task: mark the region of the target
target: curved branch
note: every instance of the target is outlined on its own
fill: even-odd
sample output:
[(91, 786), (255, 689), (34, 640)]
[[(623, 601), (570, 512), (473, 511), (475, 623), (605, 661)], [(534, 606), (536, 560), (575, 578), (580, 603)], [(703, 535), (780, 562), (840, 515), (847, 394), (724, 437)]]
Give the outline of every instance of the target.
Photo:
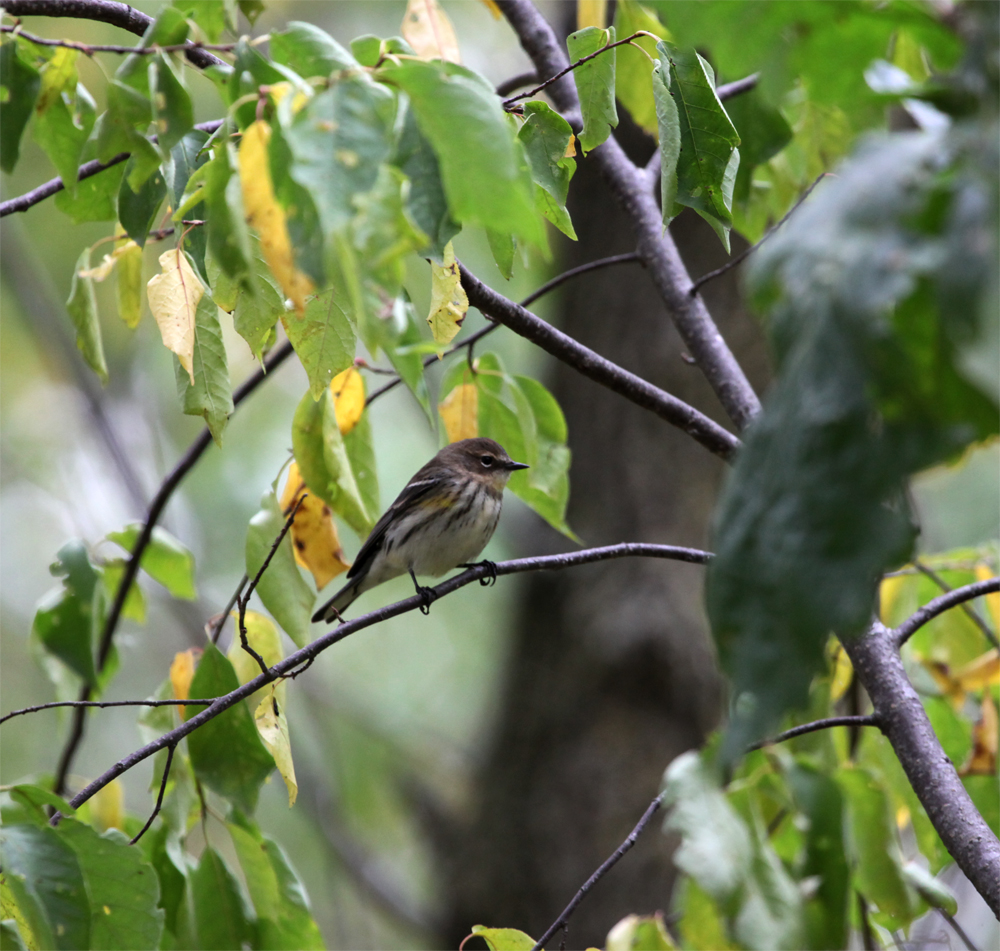
[[(13, 16), (38, 16), (80, 18), (104, 22), (121, 28), (138, 36), (142, 36), (153, 21), (151, 17), (126, 4), (109, 0), (0, 0), (0, 6)], [(191, 42), (186, 55), (191, 63), (201, 68), (216, 65), (224, 65), (223, 61)]]
[[(983, 618), (967, 603), (963, 603), (958, 606), (979, 629), (993, 648), (1000, 648), (1000, 644), (995, 633), (991, 630)], [(945, 592), (950, 592), (954, 590), (939, 574), (916, 558), (913, 563), (916, 570), (928, 577)]]
[[(213, 701), (211, 705), (184, 723), (119, 761), (72, 798), (71, 805), (76, 808), (113, 780), (159, 750), (175, 744), (199, 727), (278, 677), (293, 675), (300, 665), (309, 664), (322, 652), (355, 632), (420, 608), (425, 600), (417, 594), (346, 622), (270, 667), (267, 674), (261, 674), (232, 692)], [(481, 579), (530, 571), (555, 570), (624, 557), (652, 557), (704, 565), (713, 558), (711, 553), (686, 547), (640, 543), (623, 543), (614, 545), (557, 555), (532, 557), (474, 566), (434, 587), (435, 600)]]
[[(98, 671), (102, 670), (108, 657), (127, 594), (138, 572), (142, 555), (151, 538), (153, 529), (176, 488), (213, 441), (207, 425), (161, 485), (149, 508), (143, 528), (126, 565), (119, 587), (105, 623), (99, 647), (97, 665)], [(76, 709), (70, 734), (59, 760), (54, 788), (58, 795), (63, 791), (72, 760), (83, 737), (86, 707), (81, 706)], [(294, 349), (287, 342), (270, 354), (263, 367), (240, 386), (233, 394), (234, 409), (266, 379), (267, 373), (274, 370), (290, 356)], [(81, 703), (90, 700), (91, 688), (85, 684), (78, 699)]]
[[(906, 675), (897, 647), (896, 634), (876, 621), (867, 633), (853, 638), (844, 637), (841, 642), (854, 667), (856, 676), (870, 697), (879, 726), (891, 745), (910, 783), (947, 850), (996, 915), (1000, 918), (1000, 841), (976, 808), (957, 773), (955, 766), (941, 747), (921, 701)], [(996, 578), (980, 585), (994, 584), (989, 590), (996, 590)], [(968, 587), (952, 593), (968, 596)], [(925, 621), (940, 611), (925, 615)]]
[(930, 601), (908, 618), (891, 633), (898, 650), (918, 629), (943, 612), (973, 599), (989, 593), (1000, 591), (1000, 577), (994, 577), (952, 590)]
[(181, 699), (147, 700), (93, 701), (55, 701), (31, 706), (14, 710), (0, 717), (0, 725), (16, 717), (44, 710), (67, 707), (76, 708), (104, 708), (138, 706), (149, 707), (154, 707), (180, 705), (201, 705), (213, 703), (215, 698), (208, 699)]
[(17, 26), (1, 25), (0, 32), (18, 35), (36, 45), (72, 49), (90, 56), (99, 52), (106, 52), (124, 55), (152, 55), (158, 52), (177, 52), (200, 49), (229, 52), (233, 51), (238, 44), (207, 44), (198, 42), (161, 46), (138, 47), (108, 44), (86, 44), (81, 42), (61, 39), (52, 39), (31, 34)]
[(657, 415), (686, 432), (716, 455), (729, 461), (741, 444), (737, 438), (702, 413), (663, 390), (609, 361), (484, 284), (460, 263), (462, 282), (470, 303), (489, 317), (507, 326), (579, 372)]
[[(661, 213), (649, 188), (647, 174), (632, 163), (612, 136), (592, 153), (613, 193), (629, 219), (637, 239), (637, 249), (688, 350), (706, 377), (733, 423), (741, 430), (760, 412), (760, 403), (744, 373), (716, 327), (704, 303), (688, 294), (692, 282), (669, 231), (664, 231)], [(535, 64), (540, 78), (555, 76), (569, 64), (551, 27), (529, 0), (496, 0), (517, 35), (523, 48)], [(571, 123), (579, 127), (579, 102), (573, 82), (565, 75), (547, 88), (558, 109)]]
[(814, 721), (791, 728), (773, 737), (762, 740), (747, 747), (747, 752), (756, 750), (803, 735), (825, 729), (842, 726), (849, 727), (872, 726), (879, 726), (877, 715), (854, 715), (830, 717)]
[[(22, 212), (64, 189), (64, 185), (60, 177), (56, 177), (28, 192), (0, 203), (0, 218), (15, 212)], [(96, 160), (90, 161), (79, 167), (77, 181), (81, 181), (122, 162), (130, 157), (131, 153), (123, 152), (103, 163)], [(212, 121), (196, 124), (193, 129), (211, 134), (222, 125), (222, 120), (212, 120)], [(151, 141), (156, 141), (157, 136), (151, 136)], [(1, 7), (4, 0), (0, 0)]]

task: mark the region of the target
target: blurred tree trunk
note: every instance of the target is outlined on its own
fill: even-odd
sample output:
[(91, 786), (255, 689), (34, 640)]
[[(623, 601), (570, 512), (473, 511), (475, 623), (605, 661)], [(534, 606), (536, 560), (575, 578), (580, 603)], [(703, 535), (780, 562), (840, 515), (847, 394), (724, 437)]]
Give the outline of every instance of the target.
[[(472, 923), (521, 928), (539, 937), (589, 875), (623, 840), (658, 790), (664, 768), (681, 752), (698, 746), (721, 717), (722, 693), (702, 607), (703, 568), (658, 560), (630, 559), (531, 577), (526, 581), (496, 728), (482, 760), (474, 816), (445, 850), (447, 946), (455, 948)], [(631, 540), (708, 547), (710, 518), (724, 466), (683, 433), (559, 364), (549, 382), (567, 417), (573, 458), (568, 521), (588, 546)], [(698, 370), (682, 360), (683, 346), (649, 279), (637, 263), (598, 271), (568, 283), (561, 299), (560, 324), (569, 334), (616, 362), (723, 421), (723, 412)], [(572, 917), (567, 948), (603, 947), (607, 931), (625, 914), (668, 910), (673, 873), (670, 842), (659, 833), (659, 822), (594, 890)], [(591, 163), (583, 159), (571, 188), (571, 212), (580, 242), (562, 242), (559, 270), (635, 248), (630, 228)], [(758, 388), (767, 374), (764, 347), (754, 321), (740, 308), (734, 276), (728, 275), (705, 288), (708, 304), (723, 333)], [(671, 227), (693, 276), (702, 274), (727, 260), (717, 237), (699, 217), (687, 212)], [(647, 160), (652, 142), (624, 118), (617, 137), (635, 159)], [(566, 549), (566, 540), (541, 527), (521, 541), (525, 554)]]

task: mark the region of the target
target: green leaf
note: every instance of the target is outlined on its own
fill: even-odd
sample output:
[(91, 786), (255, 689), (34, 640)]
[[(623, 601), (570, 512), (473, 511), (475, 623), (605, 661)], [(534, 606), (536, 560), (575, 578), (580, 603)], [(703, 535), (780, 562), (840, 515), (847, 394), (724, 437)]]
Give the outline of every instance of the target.
[(360, 496), (366, 511), (373, 521), (381, 509), (379, 487), (370, 418), (368, 412), (363, 412), (359, 420), (349, 432), (342, 437), (346, 454), (357, 484)]
[(165, 151), (171, 150), (194, 126), (194, 116), (191, 98), (181, 81), (175, 73), (166, 54), (161, 53), (152, 57), (149, 65), (150, 85), (150, 95), (153, 111), (153, 119), (157, 130), (159, 147)]
[(952, 916), (958, 912), (958, 905), (956, 897), (949, 887), (916, 862), (908, 862), (902, 867), (903, 875), (907, 883), (917, 891), (921, 898), (932, 907), (942, 909)]
[(737, 947), (729, 941), (726, 930), (724, 917), (714, 899), (692, 878), (682, 877), (676, 886), (677, 890), (676, 906), (682, 914), (677, 925), (684, 947), (703, 949), (711, 948), (720, 951), (728, 951)]
[[(207, 163), (209, 156), (202, 150), (209, 138), (208, 134), (199, 130), (191, 130), (171, 150), (169, 162), (164, 165), (165, 176), (170, 193), (172, 206), (175, 210), (180, 207), (190, 179), (201, 168)], [(205, 259), (208, 235), (206, 226), (188, 229), (184, 241), (184, 247), (202, 278), (207, 278)], [(199, 203), (189, 207), (181, 217), (191, 219), (202, 219), (206, 217), (206, 209), (204, 204)]]
[[(294, 561), (290, 532), (284, 537), (255, 591), (264, 605), (297, 646), (302, 646), (307, 642), (311, 615), (315, 597)], [(273, 489), (262, 497), (261, 508), (250, 520), (246, 542), (246, 567), (249, 578), (255, 577), (285, 524), (286, 518), (280, 510)]]
[(6, 790), (13, 800), (21, 803), (34, 812), (40, 824), (47, 824), (49, 817), (44, 810), (48, 807), (52, 807), (59, 811), (65, 816), (72, 816), (76, 810), (64, 799), (44, 787), (30, 784), (18, 784), (10, 787)]
[(678, 179), (677, 168), (682, 146), (680, 121), (677, 103), (670, 90), (670, 75), (669, 62), (662, 59), (657, 59), (652, 74), (652, 89), (657, 119), (661, 169), (660, 173), (661, 205), (663, 221), (665, 228), (680, 210), (677, 200)]
[[(28, 945), (21, 933), (19, 922), (11, 915), (7, 915), (6, 905), (4, 909), (5, 918), (0, 923), (0, 950), (5, 951), (28, 951)], [(28, 940), (33, 949), (38, 946), (29, 925), (25, 922), (26, 929), (31, 936)]]
[[(141, 568), (169, 591), (172, 596), (185, 600), (194, 600), (197, 596), (194, 583), (194, 556), (182, 543), (164, 529), (158, 526), (153, 528), (151, 539), (143, 553), (140, 564)], [(140, 523), (133, 523), (121, 531), (108, 533), (107, 539), (117, 544), (127, 552), (132, 553), (143, 527)]]
[(491, 928), (480, 925), (473, 925), (472, 934), (479, 936), (486, 942), (490, 951), (531, 951), (535, 944), (535, 940), (525, 933), (516, 929), (506, 928)]
[(492, 86), (476, 73), (454, 63), (406, 60), (379, 68), (378, 78), (404, 90), (409, 97), (420, 131), (430, 143), (437, 157), (451, 215), (459, 222), (477, 224), (514, 235), (528, 244), (544, 247), (544, 230), (535, 211), (529, 181), (510, 126)]
[(354, 360), (355, 342), (353, 329), (339, 301), (337, 292), (332, 288), (309, 300), (303, 316), (299, 317), (293, 313), (282, 313), (282, 322), (288, 337), (298, 356), (309, 379), (312, 398), (317, 400), (329, 385), (333, 376), (352, 365)]
[(914, 917), (914, 911), (902, 871), (902, 861), (896, 828), (885, 791), (872, 773), (857, 767), (846, 766), (838, 770), (836, 778), (844, 794), (849, 816), (849, 843), (854, 860), (854, 875), (855, 887), (882, 912), (892, 916), (903, 927)]
[(327, 77), (336, 70), (357, 69), (358, 64), (352, 55), (327, 33), (311, 23), (291, 20), (283, 31), (271, 34), (270, 53), (274, 62), (290, 67), (300, 76), (306, 79), (319, 76)]
[(73, 849), (51, 827), (7, 824), (0, 831), (0, 861), (3, 867), (5, 884), (11, 888), (18, 906), (29, 920), (36, 935), (44, 940), (44, 947), (72, 951), (90, 947), (90, 929), (91, 911), (79, 863)]
[(382, 43), (380, 38), (374, 35), (366, 34), (351, 41), (351, 51), (357, 62), (366, 67), (375, 67), (381, 55)]
[(41, 602), (34, 618), (33, 631), (48, 652), (59, 658), (88, 684), (93, 685), (97, 679), (93, 650), (95, 631), (95, 597), (98, 575), (90, 563), (85, 546), (80, 541), (70, 541), (59, 550), (56, 563), (50, 569), (53, 574), (65, 578), (63, 589), (49, 594)]
[[(184, 13), (176, 7), (165, 7), (160, 9), (154, 20), (150, 23), (143, 34), (140, 46), (145, 50), (155, 46), (180, 45), (187, 41), (189, 29)], [(148, 100), (154, 96), (156, 66), (148, 54), (132, 53), (124, 59), (115, 74), (115, 80), (134, 89)]]
[(265, 4), (264, 0), (238, 0), (238, 5), (240, 10), (252, 26), (253, 26), (260, 15), (265, 9)]
[(70, 819), (63, 819), (58, 828), (59, 837), (74, 850), (83, 876), (90, 907), (90, 944), (78, 946), (123, 951), (131, 949), (157, 947), (163, 927), (164, 912), (158, 908), (159, 886), (155, 871), (138, 850), (129, 846), (127, 838), (115, 828), (100, 836), (91, 826)]
[(252, 912), (248, 907), (239, 883), (223, 858), (215, 849), (209, 846), (203, 851), (198, 866), (191, 875), (189, 891), (198, 943), (192, 946), (203, 948), (237, 949), (250, 944), (253, 936)]
[(487, 227), (486, 233), (490, 249), (498, 269), (505, 279), (510, 280), (513, 274), (514, 257), (516, 248), (516, 240), (513, 235), (496, 231)]
[(272, 839), (262, 836), (259, 831), (230, 823), (228, 826), (257, 916), (258, 947), (270, 949), (302, 949), (308, 951), (325, 947), (322, 937), (310, 911), (304, 888), (280, 846)]
[[(655, 41), (652, 37), (642, 36), (629, 43), (617, 48), (615, 91), (617, 99), (628, 111), (637, 125), (655, 137), (658, 131), (658, 121), (650, 79), (656, 58)], [(617, 0), (614, 24), (617, 36), (624, 38), (642, 30), (668, 40), (669, 34), (651, 11), (636, 0)]]
[(408, 350), (425, 342), (413, 305), (404, 291), (402, 296), (396, 299), (395, 306), (402, 311), (405, 322), (404, 329), (394, 341), (384, 341), (383, 347), (390, 362), (405, 384), (417, 400), (432, 426), (434, 425), (434, 413), (431, 406), (424, 370), (423, 359), (420, 353)]
[[(252, 242), (243, 208), (241, 185), (237, 171), (238, 161), (234, 148), (226, 141), (216, 147), (214, 156), (205, 171), (205, 186), (209, 221), (207, 239), (212, 255), (226, 275), (241, 282), (254, 297), (259, 283), (248, 275), (255, 270), (254, 255), (260, 260), (259, 242)], [(251, 342), (251, 347), (256, 354), (258, 350)]]
[(677, 184), (675, 202), (694, 209), (714, 228), (728, 253), (733, 190), (740, 159), (738, 134), (716, 94), (714, 74), (710, 65), (693, 49), (683, 49), (661, 41), (657, 46), (662, 80), (666, 79), (669, 64), (669, 92), (676, 104), (681, 144), (676, 166)]
[(229, 24), (225, 0), (174, 0), (173, 6), (182, 12), (186, 18), (193, 20), (204, 34), (207, 41), (213, 44), (218, 43), (223, 33)]
[(234, 320), (235, 328), (248, 344), (257, 359), (262, 359), (263, 350), (279, 318), (283, 318), (286, 313), (284, 297), (263, 256), (259, 240), (254, 234), (250, 236), (251, 269), (244, 277), (235, 301)]
[(348, 76), (312, 98), (282, 131), (292, 155), (291, 177), (309, 192), (318, 211), (324, 232), (330, 234), (344, 227), (354, 215), (354, 198), (371, 190), (375, 185), (381, 163), (389, 159), (390, 139), (395, 113), (394, 97), (384, 88), (360, 76)]
[[(261, 742), (250, 712), (244, 703), (238, 703), (190, 734), (187, 739), (191, 764), (198, 779), (214, 791), (250, 814), (255, 808), (260, 787), (274, 768), (274, 761)], [(240, 686), (231, 664), (214, 645), (208, 644), (200, 660), (190, 686), (190, 695), (194, 697), (219, 697), (231, 692)], [(206, 708), (192, 705), (184, 708), (183, 719), (187, 720)], [(194, 884), (197, 895), (197, 873), (196, 871)]]
[(157, 875), (160, 893), (159, 906), (164, 910), (164, 926), (166, 931), (176, 939), (178, 914), (187, 888), (187, 868), (180, 869), (171, 857), (168, 842), (171, 830), (166, 822), (148, 832), (140, 842)]
[[(126, 563), (125, 559), (116, 559), (106, 562), (101, 569), (101, 576), (104, 588), (104, 595), (106, 603), (111, 604), (115, 599), (124, 578)], [(144, 624), (146, 619), (146, 607), (145, 600), (142, 590), (137, 583), (133, 581), (126, 596), (122, 609), (122, 617), (134, 621), (139, 624)]]
[(55, 204), (59, 210), (70, 217), (75, 224), (93, 221), (104, 221), (115, 220), (117, 216), (116, 200), (125, 169), (125, 163), (119, 163), (77, 183), (75, 196), (71, 190), (62, 190), (55, 195)]
[(137, 127), (146, 128), (151, 120), (151, 107), (148, 99), (139, 92), (118, 81), (113, 81), (107, 84), (107, 111), (98, 119), (94, 134), (96, 138), (96, 157), (103, 162), (107, 162), (121, 152), (130, 152), (132, 156), (132, 169), (128, 183), (137, 190), (161, 162), (160, 152), (139, 132)]
[(740, 162), (734, 186), (733, 198), (737, 201), (747, 201), (750, 197), (752, 173), (755, 167), (766, 162), (781, 151), (792, 140), (793, 132), (782, 112), (769, 104), (758, 90), (754, 89), (733, 98), (725, 108), (740, 138)]
[[(597, 56), (572, 71), (579, 98), (583, 119), (583, 129), (579, 137), (580, 144), (584, 154), (602, 144), (619, 124), (615, 102), (615, 84), (616, 48)], [(614, 42), (616, 37), (615, 28), (602, 29), (591, 25), (570, 35), (566, 40), (570, 61), (575, 62)]]
[(78, 169), (95, 120), (95, 104), (86, 89), (77, 82), (77, 72), (75, 66), (76, 50), (57, 49), (41, 72), (41, 90), (36, 107), (34, 136), (55, 166), (66, 188), (75, 191)]
[(33, 111), (41, 83), (39, 72), (19, 57), (17, 42), (4, 42), (0, 48), (0, 124), (5, 130), (0, 145), (0, 169), (9, 173), (13, 171), (18, 161), (20, 140)]
[(569, 184), (576, 168), (575, 159), (565, 156), (573, 131), (568, 122), (545, 103), (532, 101), (524, 104), (525, 121), (517, 135), (524, 147), (533, 179), (536, 185), (536, 200), (543, 215), (572, 240), (577, 240), (566, 205)]
[(108, 373), (103, 348), (95, 294), (92, 279), (80, 276), (80, 272), (90, 268), (90, 257), (91, 251), (88, 246), (81, 253), (73, 273), (69, 298), (66, 304), (67, 309), (76, 330), (76, 344), (87, 363), (106, 385), (108, 378)]
[(163, 174), (158, 170), (143, 183), (137, 193), (128, 185), (132, 163), (131, 159), (126, 167), (118, 195), (118, 212), (119, 220), (130, 238), (143, 248), (167, 189)]
[(226, 354), (217, 306), (209, 295), (205, 293), (200, 300), (195, 315), (195, 334), (193, 359), (194, 385), (179, 362), (175, 359), (175, 373), (178, 391), (185, 414), (204, 417), (216, 444), (221, 445), (223, 431), (234, 408)]
[(423, 251), (440, 263), (444, 253), (445, 245), (460, 231), (460, 225), (454, 221), (449, 210), (438, 160), (432, 147), (420, 131), (414, 110), (407, 107), (402, 130), (392, 161), (402, 170), (409, 180), (410, 185), (406, 200), (406, 209), (409, 216), (430, 239), (430, 243)]
[[(765, 309), (779, 368), (778, 380), (747, 437), (716, 514), (715, 559), (708, 573), (708, 608), (724, 668), (732, 675), (738, 712), (727, 738), (727, 755), (738, 755), (748, 741), (771, 728), (786, 709), (804, 706), (811, 677), (824, 666), (823, 651), (829, 631), (856, 637), (866, 627), (874, 605), (876, 578), (909, 559), (915, 537), (904, 498), (906, 477), (998, 431), (997, 406), (967, 375), (967, 363), (955, 351), (986, 339), (985, 313), (995, 266), (984, 245), (977, 249), (966, 240), (971, 232), (994, 234), (993, 211), (970, 211), (981, 192), (972, 156), (952, 153), (949, 139), (915, 133), (868, 144), (754, 256), (749, 285), (759, 308)], [(968, 219), (946, 210), (969, 208)]]

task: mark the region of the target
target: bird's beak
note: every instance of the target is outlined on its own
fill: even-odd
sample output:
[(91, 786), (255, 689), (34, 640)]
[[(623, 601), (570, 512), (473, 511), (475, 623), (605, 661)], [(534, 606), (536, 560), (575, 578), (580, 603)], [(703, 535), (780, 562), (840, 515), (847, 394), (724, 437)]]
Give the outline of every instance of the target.
[(505, 468), (512, 471), (517, 470), (530, 468), (530, 466), (526, 464), (518, 462), (510, 461), (505, 464)]

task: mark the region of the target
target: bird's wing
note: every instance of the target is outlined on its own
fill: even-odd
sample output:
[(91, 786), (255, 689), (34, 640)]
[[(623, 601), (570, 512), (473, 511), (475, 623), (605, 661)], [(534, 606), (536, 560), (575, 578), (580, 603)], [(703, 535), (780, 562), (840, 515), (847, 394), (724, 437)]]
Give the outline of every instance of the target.
[(346, 577), (350, 579), (364, 572), (382, 545), (389, 524), (404, 510), (431, 492), (441, 481), (436, 478), (424, 478), (422, 469), (404, 488), (396, 499), (381, 517), (362, 546)]

